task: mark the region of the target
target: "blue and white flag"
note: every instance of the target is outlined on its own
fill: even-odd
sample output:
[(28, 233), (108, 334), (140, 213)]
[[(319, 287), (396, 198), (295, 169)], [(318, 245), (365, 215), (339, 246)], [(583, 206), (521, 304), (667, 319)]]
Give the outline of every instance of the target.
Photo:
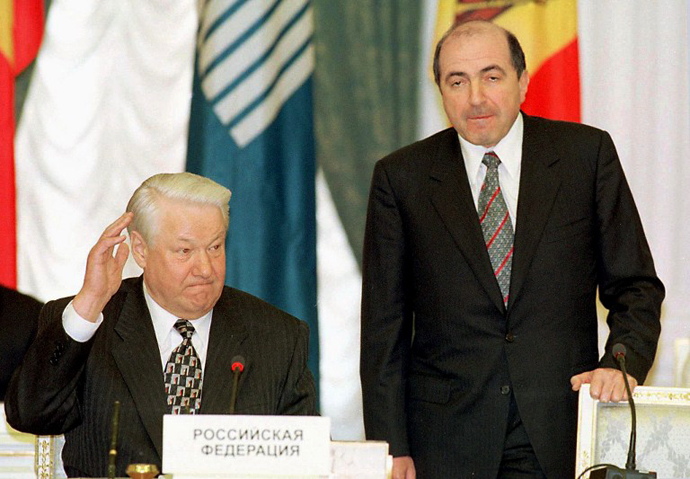
[(187, 170), (206, 176), (228, 187), (233, 192), (230, 204), (230, 225), (227, 242), (227, 284), (251, 293), (308, 322), (311, 328), (309, 365), (318, 382), (318, 340), (316, 291), (315, 161), (312, 107), (312, 76), (314, 61), (312, 12), (309, 0), (206, 0), (201, 7), (188, 146)]

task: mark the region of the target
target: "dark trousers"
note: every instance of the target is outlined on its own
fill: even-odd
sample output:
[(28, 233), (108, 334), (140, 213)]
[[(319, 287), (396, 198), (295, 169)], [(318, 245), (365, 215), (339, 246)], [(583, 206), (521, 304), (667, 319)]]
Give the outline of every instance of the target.
[(503, 455), (497, 479), (546, 479), (537, 459), (528, 437), (527, 433), (521, 420), (517, 405), (514, 397), (511, 393), (511, 400), (508, 418), (508, 424), (504, 446)]

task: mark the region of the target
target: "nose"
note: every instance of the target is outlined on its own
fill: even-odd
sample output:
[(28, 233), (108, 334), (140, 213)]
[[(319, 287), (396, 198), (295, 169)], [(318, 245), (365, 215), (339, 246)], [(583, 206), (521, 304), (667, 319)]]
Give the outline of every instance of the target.
[(469, 99), (471, 104), (475, 105), (479, 105), (484, 101), (485, 97), (483, 89), (481, 82), (472, 82), (470, 86), (470, 97)]
[(212, 272), (212, 266), (210, 258), (208, 252), (204, 251), (200, 251), (196, 258), (194, 269), (194, 275), (202, 277), (207, 278), (211, 276)]

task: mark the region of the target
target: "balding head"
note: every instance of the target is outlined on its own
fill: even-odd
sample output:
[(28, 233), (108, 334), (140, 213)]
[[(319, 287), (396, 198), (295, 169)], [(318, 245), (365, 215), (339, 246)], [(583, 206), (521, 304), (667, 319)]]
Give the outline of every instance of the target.
[(524, 53), (518, 39), (509, 31), (491, 22), (483, 20), (472, 20), (470, 21), (457, 23), (446, 31), (437, 44), (435, 51), (433, 62), (433, 71), (436, 84), (440, 86), (441, 73), (440, 70), (440, 58), (441, 50), (444, 44), (449, 37), (469, 37), (495, 31), (500, 32), (505, 38), (512, 64), (519, 79), (526, 68), (526, 62)]

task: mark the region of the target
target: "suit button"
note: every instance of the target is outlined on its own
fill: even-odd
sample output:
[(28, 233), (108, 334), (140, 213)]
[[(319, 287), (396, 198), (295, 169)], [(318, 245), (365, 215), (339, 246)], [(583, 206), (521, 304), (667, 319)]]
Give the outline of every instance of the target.
[(58, 358), (54, 356), (52, 357), (51, 357), (49, 361), (51, 365), (57, 365), (58, 362)]
[(506, 385), (505, 385), (501, 387), (501, 394), (504, 395), (509, 395), (511, 391), (511, 390), (510, 386)]
[(514, 334), (511, 332), (510, 332), (506, 334), (505, 339), (506, 341), (510, 343), (514, 342), (515, 338)]

